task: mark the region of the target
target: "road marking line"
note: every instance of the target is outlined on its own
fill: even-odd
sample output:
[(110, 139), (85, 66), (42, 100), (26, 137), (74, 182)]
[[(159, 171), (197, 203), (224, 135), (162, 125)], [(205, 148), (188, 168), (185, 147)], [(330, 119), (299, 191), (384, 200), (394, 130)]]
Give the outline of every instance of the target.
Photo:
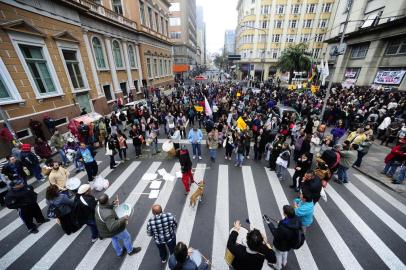
[(406, 205), (402, 203), (389, 194), (389, 193), (380, 187), (372, 181), (368, 180), (369, 179), (364, 176), (359, 174), (354, 174), (355, 177), (359, 179), (362, 183), (372, 190), (379, 196), (390, 204), (398, 210), (405, 215), (406, 215)]
[[(242, 171), (244, 187), (245, 195), (247, 204), (248, 216), (250, 222), (250, 226), (260, 230), (263, 235), (266, 233), (264, 223), (262, 217), (260, 205), (257, 192), (255, 186), (253, 175), (250, 166), (242, 166)], [(262, 269), (272, 269), (268, 265), (266, 260), (263, 265)], [(251, 228), (247, 228), (248, 230)]]
[[(284, 205), (288, 205), (290, 204), (283, 190), (278, 178), (275, 173), (270, 171), (266, 167), (265, 170), (270, 184), (280, 212), (283, 217), (283, 211), (282, 209)], [(301, 269), (308, 270), (315, 270), (319, 268), (314, 260), (306, 241), (301, 248), (297, 250), (294, 250), (298, 263)]]
[(344, 185), (351, 193), (373, 213), (395, 233), (404, 241), (406, 241), (406, 229), (403, 227), (389, 215), (384, 211), (375, 203), (370, 199), (354, 185), (351, 183), (347, 183), (349, 184)]
[[(80, 234), (84, 229), (88, 225), (84, 225), (79, 231), (71, 235), (65, 235), (56, 242), (48, 251), (31, 269), (50, 269), (51, 267)], [(128, 178), (135, 170), (139, 166), (140, 162), (139, 161), (135, 161), (128, 166), (124, 172), (120, 174), (116, 180), (105, 192), (106, 195), (112, 196), (118, 189)], [(113, 170), (107, 167), (100, 175), (104, 178)]]
[[(140, 231), (137, 236), (133, 242), (134, 247), (136, 245), (141, 247), (141, 251), (135, 256), (126, 256), (126, 257), (120, 269), (139, 269), (146, 252), (150, 243), (152, 239), (148, 236), (146, 231), (147, 225), (150, 215), (148, 215), (142, 226)], [(176, 181), (165, 181), (164, 186), (160, 193), (159, 197), (150, 205), (157, 204), (161, 205), (163, 212), (169, 200), (169, 198), (174, 188)], [(170, 173), (171, 175), (175, 175), (176, 172), (180, 170), (180, 164), (176, 163), (172, 169)]]
[(362, 236), (376, 253), (389, 268), (390, 269), (405, 269), (406, 266), (403, 263), (386, 245), (375, 233), (350, 206), (334, 189), (330, 184), (326, 189), (327, 194), (328, 194), (340, 210), (347, 218), (351, 222), (355, 228)]
[[(36, 234), (31, 234), (18, 243), (19, 244), (12, 249), (0, 259), (0, 269), (6, 269), (28, 250), (31, 246), (41, 239), (43, 235), (49, 231), (52, 227), (56, 225), (56, 222), (54, 222), (50, 221), (50, 222), (43, 224), (42, 225), (38, 227), (39, 232)], [(109, 168), (107, 168), (101, 173), (104, 173), (104, 171), (108, 171)], [(82, 178), (84, 177), (84, 173), (81, 177)], [(46, 201), (44, 200), (40, 202)]]
[(229, 225), (229, 184), (228, 165), (219, 165), (218, 180), (216, 199), (216, 207), (214, 221), (213, 247), (212, 250), (212, 262), (216, 269), (229, 269), (224, 259), (225, 246), (226, 247), (230, 228)]
[[(81, 269), (86, 270), (95, 268), (98, 262), (110, 244), (112, 239), (107, 239), (96, 241), (88, 251), (79, 264), (75, 269)], [(135, 193), (142, 193), (148, 185), (150, 181), (143, 181), (141, 176), (141, 178), (137, 184), (131, 192), (127, 198), (124, 203), (130, 204), (133, 208), (139, 199), (141, 195)], [(153, 162), (148, 169), (145, 174), (148, 173), (155, 173), (158, 169), (162, 162)]]

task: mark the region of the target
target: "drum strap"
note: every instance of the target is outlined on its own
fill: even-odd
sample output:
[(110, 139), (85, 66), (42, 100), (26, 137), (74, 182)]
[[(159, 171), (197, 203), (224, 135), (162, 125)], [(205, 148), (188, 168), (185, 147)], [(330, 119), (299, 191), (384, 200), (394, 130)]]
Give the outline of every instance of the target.
[(102, 219), (99, 208), (100, 208), (98, 204), (97, 209), (97, 210), (100, 220), (104, 223), (106, 222)]
[[(86, 202), (82, 196), (80, 196), (80, 200), (84, 205), (88, 206), (87, 202)], [(99, 215), (100, 217), (100, 214)]]

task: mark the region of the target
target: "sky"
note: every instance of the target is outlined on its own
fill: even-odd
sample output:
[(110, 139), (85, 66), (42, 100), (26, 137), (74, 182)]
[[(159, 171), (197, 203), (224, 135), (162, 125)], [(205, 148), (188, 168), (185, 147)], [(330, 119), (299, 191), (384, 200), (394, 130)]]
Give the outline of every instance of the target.
[(238, 0), (197, 0), (196, 4), (203, 7), (203, 12), (204, 20), (206, 24), (206, 37), (207, 51), (211, 53), (218, 52), (223, 48), (224, 44), (224, 34), (226, 30), (235, 30), (237, 22), (237, 12), (236, 8)]

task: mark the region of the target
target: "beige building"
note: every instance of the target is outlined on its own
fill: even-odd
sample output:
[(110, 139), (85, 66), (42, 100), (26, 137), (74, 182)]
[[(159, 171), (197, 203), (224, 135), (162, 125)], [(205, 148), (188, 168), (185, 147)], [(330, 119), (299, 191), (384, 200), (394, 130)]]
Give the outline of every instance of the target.
[[(45, 114), (56, 120), (58, 129), (65, 132), (69, 119), (79, 116), (83, 107), (88, 112), (95, 111), (102, 114), (111, 113), (111, 106), (117, 98), (126, 97), (131, 91), (135, 97), (142, 97), (142, 85), (155, 86), (172, 84), (172, 45), (168, 36), (168, 12), (169, 4), (166, 0), (156, 1), (105, 0), (101, 1), (81, 0), (40, 0), (36, 1), (24, 0), (1, 0), (0, 8), (0, 106), (15, 132), (22, 141), (33, 142), (33, 133), (28, 124), (30, 119), (43, 121)], [(140, 3), (144, 3), (144, 21), (141, 15)], [(1, 139), (2, 146), (8, 144)]]
[(272, 74), (276, 73), (276, 64), (283, 50), (290, 45), (302, 42), (308, 44), (309, 50), (315, 60), (321, 58), (321, 51), (329, 23), (334, 3), (334, 0), (239, 0), (237, 5), (238, 17), (238, 23), (236, 31), (236, 53), (241, 55), (241, 61), (239, 61), (240, 77), (245, 79), (249, 75), (261, 79), (262, 76), (265, 81)]
[(171, 40), (174, 44), (173, 49), (173, 56), (174, 60), (173, 69), (176, 77), (183, 77), (187, 76), (197, 63), (197, 48), (198, 48), (196, 32), (196, 0), (170, 0), (171, 5), (169, 9), (170, 10), (169, 27), (169, 32)]
[(404, 78), (406, 73), (406, 1), (378, 0), (360, 0), (352, 1), (352, 5), (349, 17), (349, 22), (345, 34), (344, 42), (347, 46), (344, 54), (339, 56), (330, 56), (330, 51), (338, 45), (347, 13), (348, 1), (341, 1), (338, 2), (333, 11), (332, 21), (326, 41), (329, 45), (326, 49), (326, 57), (331, 65), (330, 72), (333, 82), (340, 83), (348, 87), (352, 85), (367, 86), (371, 85), (393, 87), (402, 90), (406, 90), (406, 79)]

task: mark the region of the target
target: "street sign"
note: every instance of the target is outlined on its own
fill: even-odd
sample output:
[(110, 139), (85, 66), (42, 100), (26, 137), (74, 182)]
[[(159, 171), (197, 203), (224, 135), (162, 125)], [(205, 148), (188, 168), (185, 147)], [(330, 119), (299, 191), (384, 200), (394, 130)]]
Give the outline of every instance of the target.
[(241, 55), (228, 55), (228, 60), (241, 60)]

